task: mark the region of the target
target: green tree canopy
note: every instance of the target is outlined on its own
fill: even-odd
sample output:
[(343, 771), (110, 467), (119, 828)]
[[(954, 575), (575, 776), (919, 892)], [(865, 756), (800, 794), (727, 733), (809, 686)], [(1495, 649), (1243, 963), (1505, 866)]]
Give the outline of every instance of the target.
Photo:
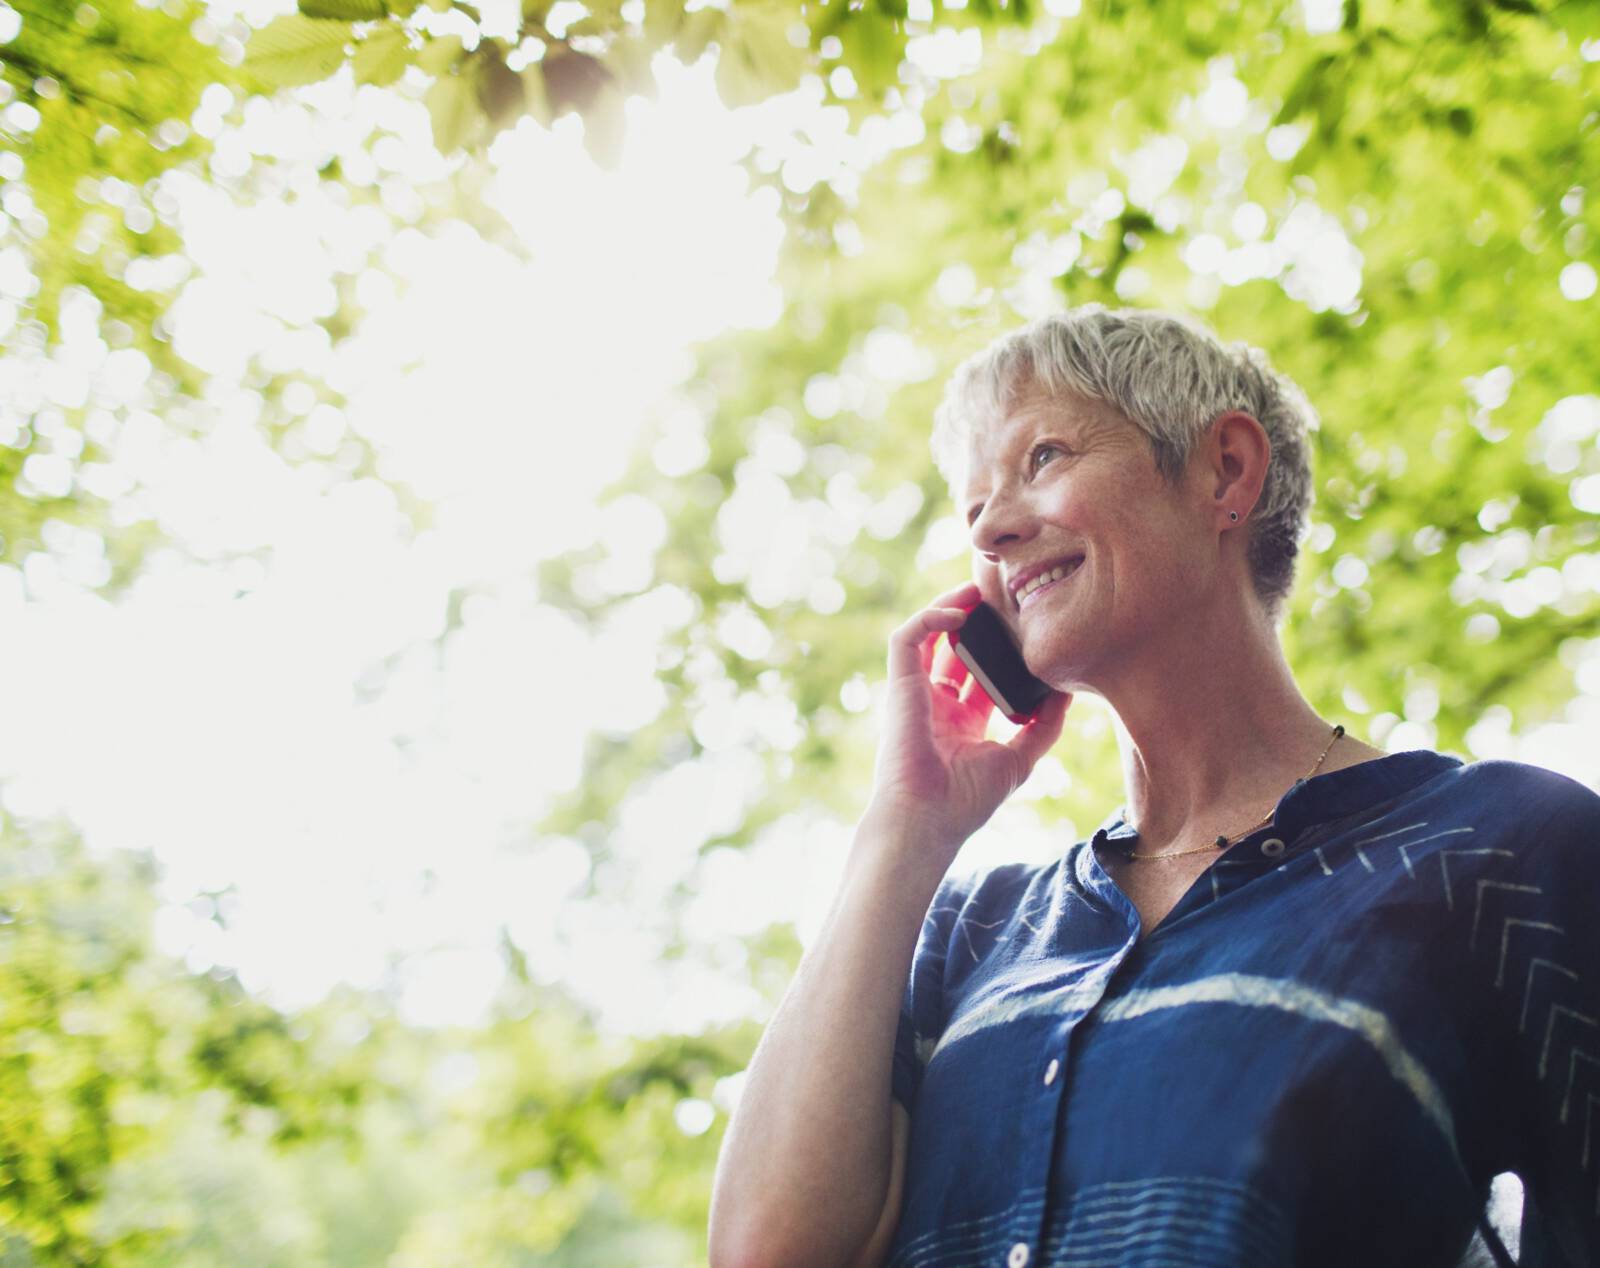
[[(284, 196), (270, 157), (215, 149), (259, 96), (333, 81), (424, 103), (450, 172), (403, 215), (330, 151), (319, 179), (342, 198), (430, 232), (455, 219), (515, 250), (521, 245), (479, 198), (497, 134), (578, 120), (595, 161), (613, 165), (626, 150), (628, 98), (652, 92), (654, 55), (713, 59), (717, 91), (733, 107), (796, 88), (818, 107), (804, 125), (744, 156), (751, 182), (775, 191), (785, 227), (778, 321), (706, 342), (679, 408), (647, 434), (613, 495), (649, 498), (669, 526), (647, 578), (618, 582), (596, 547), (549, 563), (539, 590), (596, 628), (652, 606), (680, 613), (656, 652), (664, 705), (641, 730), (592, 737), (584, 779), (538, 828), (582, 839), (602, 865), (624, 810), (685, 763), (744, 780), (741, 812), (700, 846), (744, 848), (786, 825), (853, 821), (868, 790), (886, 634), (907, 613), (968, 573), (967, 543), (926, 445), (945, 377), (964, 356), (1033, 315), (1085, 301), (1171, 308), (1266, 349), (1318, 407), (1313, 523), (1283, 633), (1290, 661), (1314, 706), (1380, 745), (1395, 732), (1457, 750), (1486, 718), (1524, 727), (1556, 716), (1596, 635), (1600, 588), (1600, 390), (1588, 346), (1594, 308), (1600, 4), (1522, 0), (1228, 6), (980, 0), (699, 6), (661, 0), (478, 7), (456, 0), (307, 0), (256, 30), (183, 3), (0, 4), (0, 338), (0, 527), (7, 561), (47, 545), (51, 520), (94, 526), (116, 563), (107, 587), (137, 572), (152, 530), (115, 521), (85, 470), (136, 409), (190, 426), (211, 380), (172, 349), (167, 312), (192, 275), (168, 182), (199, 179), (242, 201)], [(190, 973), (152, 951), (149, 871), (83, 856), (70, 833), (0, 833), (0, 1259), (7, 1263), (699, 1263), (721, 1113), (757, 1035), (754, 1024), (623, 1045), (604, 1038), (580, 1003), (533, 986), (515, 943), (494, 1021), (476, 1031), (426, 1035), (400, 1025), (388, 1000), (345, 995), (300, 1016), (266, 1007), (229, 977)], [(1045, 833), (1101, 818), (1118, 790), (1114, 743), (1101, 716), (1075, 713), (1035, 807)], [(335, 400), (314, 374), (257, 359), (246, 372), (268, 434), (292, 434), (289, 385)], [(741, 948), (749, 979), (773, 1000), (800, 954), (793, 928), (778, 925)], [(340, 265), (334, 305), (311, 323), (336, 342), (364, 317), (353, 279), (368, 260)], [(674, 953), (698, 953), (686, 923)]]

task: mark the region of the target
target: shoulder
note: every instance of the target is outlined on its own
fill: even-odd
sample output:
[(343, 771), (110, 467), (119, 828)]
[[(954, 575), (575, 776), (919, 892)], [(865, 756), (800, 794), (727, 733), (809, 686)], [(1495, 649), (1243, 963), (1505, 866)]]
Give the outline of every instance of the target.
[(1061, 865), (1059, 861), (1049, 864), (1009, 863), (949, 873), (940, 885), (930, 906), (922, 935), (924, 940), (940, 945), (946, 944), (958, 928), (964, 926), (991, 929), (1007, 924), (1031, 903), (1030, 896), (1038, 887), (1048, 885)]
[(1493, 759), (1464, 764), (1451, 773), (1443, 791), (1457, 800), (1464, 818), (1493, 831), (1502, 846), (1515, 850), (1524, 879), (1557, 884), (1572, 883), (1600, 872), (1600, 793), (1574, 778), (1541, 766), (1511, 760)]
[(1040, 866), (1021, 863), (1008, 863), (1000, 865), (948, 874), (937, 891), (932, 909), (963, 915), (973, 914), (985, 919), (991, 913), (1013, 907), (1041, 870)]
[(1569, 819), (1600, 827), (1600, 794), (1586, 784), (1554, 770), (1533, 764), (1503, 759), (1487, 759), (1463, 764), (1447, 775), (1463, 792), (1488, 797), (1511, 799), (1510, 803), (1533, 820)]
[(986, 868), (972, 877), (967, 901), (973, 910), (982, 913), (982, 918), (991, 920), (1001, 916), (1008, 917), (1016, 910), (1028, 907), (1039, 890), (1055, 884), (1063, 868), (1069, 866), (1069, 859), (1060, 858), (1047, 863), (1010, 862)]

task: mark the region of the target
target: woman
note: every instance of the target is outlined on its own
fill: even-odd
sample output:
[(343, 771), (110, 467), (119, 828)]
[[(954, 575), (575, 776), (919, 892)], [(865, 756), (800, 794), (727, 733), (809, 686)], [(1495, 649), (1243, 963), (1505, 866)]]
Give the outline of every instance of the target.
[[(1523, 1264), (1600, 1264), (1600, 931), (1591, 858), (1600, 845), (1600, 795), (1529, 764), (1376, 749), (1316, 713), (1298, 691), (1276, 637), (1311, 494), (1305, 442), (1311, 407), (1258, 353), (1166, 315), (1088, 306), (1037, 321), (967, 361), (952, 379), (935, 431), (935, 451), (971, 530), (975, 577), (905, 622), (890, 638), (888, 707), (872, 797), (831, 911), (757, 1049), (719, 1159), (709, 1235), (716, 1268), (963, 1265), (1451, 1266), (1480, 1253), (1490, 1181), (1512, 1171), (1524, 1182)], [(1054, 862), (948, 877), (956, 853), (1055, 742), (1076, 691), (1100, 694), (1119, 718), (1126, 804)], [(983, 739), (991, 707), (944, 645), (981, 597), (1003, 615), (1032, 670), (1057, 692), (1005, 745)]]

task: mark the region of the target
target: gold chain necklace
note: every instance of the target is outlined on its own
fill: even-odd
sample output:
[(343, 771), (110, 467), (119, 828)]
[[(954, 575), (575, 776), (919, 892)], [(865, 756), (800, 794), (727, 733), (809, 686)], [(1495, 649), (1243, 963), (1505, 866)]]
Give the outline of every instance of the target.
[[(1133, 860), (1147, 860), (1178, 857), (1212, 850), (1225, 848), (1234, 842), (1253, 832), (1270, 821), (1274, 808), (1270, 808), (1264, 818), (1244, 832), (1230, 838), (1219, 835), (1212, 844), (1187, 850), (1165, 853), (1145, 854), (1129, 851), (1124, 857)], [(1332, 746), (1345, 732), (1341, 724), (1334, 727), (1333, 735), (1324, 751), (1305, 779), (1309, 779), (1321, 766)]]

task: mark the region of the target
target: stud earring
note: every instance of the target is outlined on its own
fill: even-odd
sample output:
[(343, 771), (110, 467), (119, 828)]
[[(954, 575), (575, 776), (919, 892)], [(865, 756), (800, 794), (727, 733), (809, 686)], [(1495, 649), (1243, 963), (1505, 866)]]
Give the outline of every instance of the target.
[(1236, 511), (1230, 511), (1230, 521), (1236, 521), (1240, 518)]

